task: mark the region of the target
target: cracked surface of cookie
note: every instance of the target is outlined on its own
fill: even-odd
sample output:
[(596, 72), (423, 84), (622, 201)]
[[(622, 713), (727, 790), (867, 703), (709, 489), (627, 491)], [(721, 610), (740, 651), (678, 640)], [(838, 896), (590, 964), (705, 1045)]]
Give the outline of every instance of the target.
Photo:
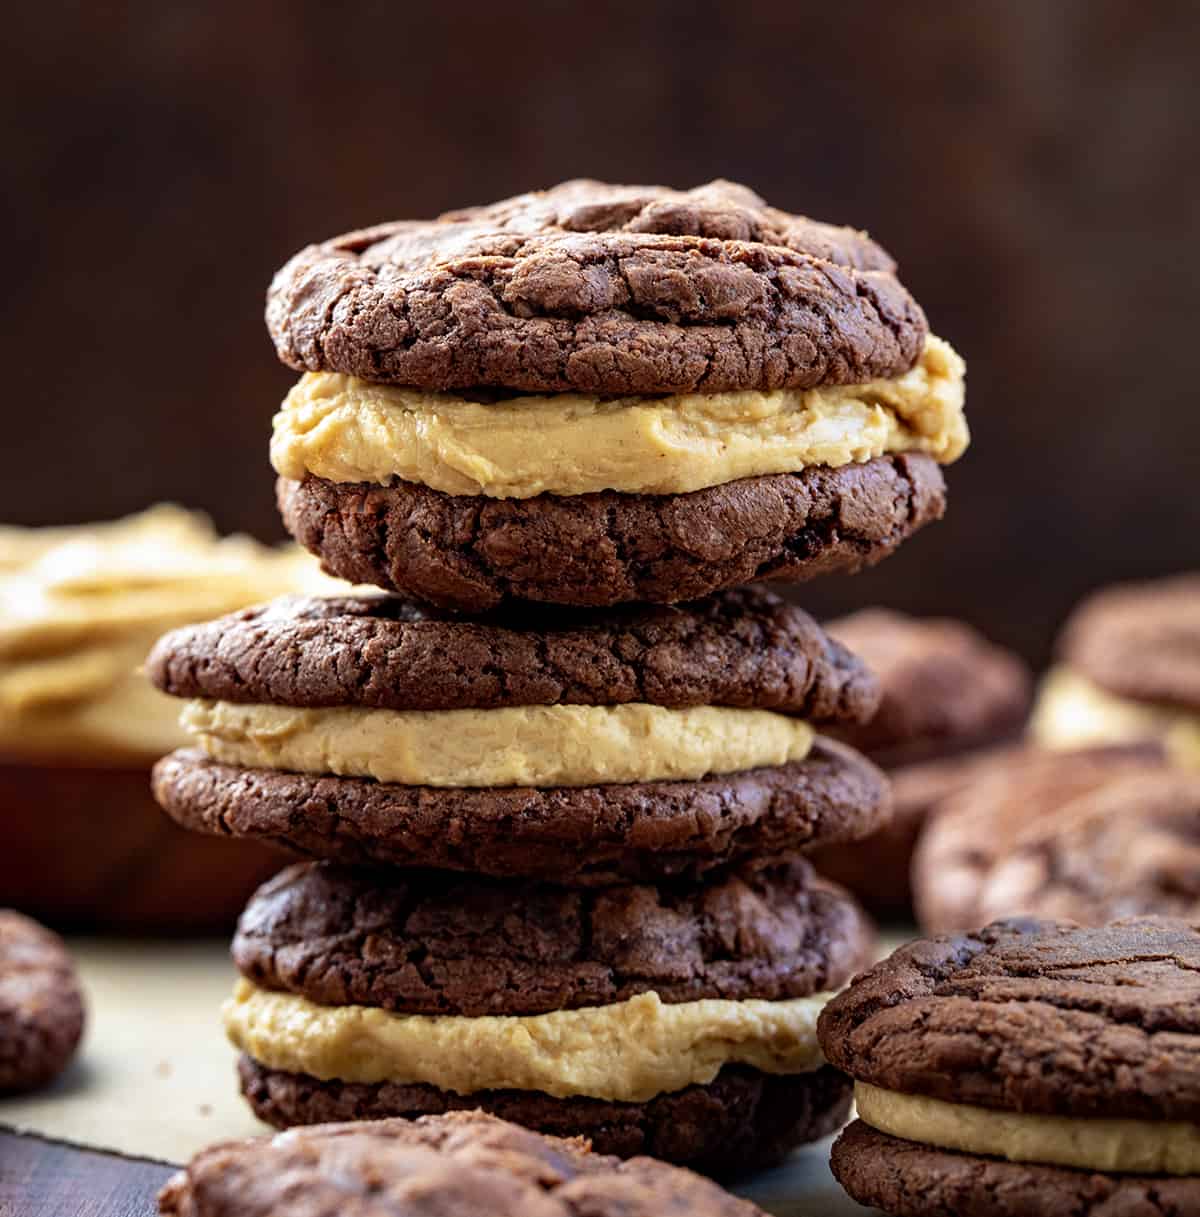
[(306, 247), (279, 270), (268, 293), (267, 323), (281, 361), (297, 370), (345, 372), (368, 380), (440, 390), (486, 386), (529, 392), (583, 392), (610, 395), (761, 389), (854, 383), (902, 374), (916, 361), (928, 332), (923, 314), (895, 276), (892, 259), (864, 234), (785, 214), (739, 184), (718, 181), (687, 191), (577, 181), (481, 207), (448, 213), (436, 220), (388, 223)]
[(49, 1083), (64, 1070), (78, 1047), (85, 1022), (83, 999), (74, 965), (61, 938), (31, 919), (11, 910), (0, 909), (0, 1094), (33, 1090)]
[(210, 622), (172, 631), (160, 640), (147, 662), (148, 675), (161, 690), (174, 696), (301, 707), (355, 706), (403, 711), (550, 705), (611, 705), (637, 702), (673, 708), (709, 705), (775, 710), (816, 722), (865, 720), (877, 702), (877, 684), (867, 668), (802, 610), (763, 589), (743, 588), (677, 607), (642, 606), (576, 613), (530, 606), (472, 620), (393, 597), (285, 598)]
[[(1016, 913), (1099, 924), (1115, 918), (1141, 914), (1159, 914), (1186, 918), (1200, 923), (1200, 774), (1173, 771), (1165, 766), (1148, 766), (1142, 771), (1120, 776), (1037, 819), (979, 867), (974, 891), (965, 895), (961, 920), (966, 924), (983, 924), (998, 916)], [(926, 882), (935, 883), (940, 861), (933, 856), (924, 862), (931, 872)]]
[(597, 607), (636, 600), (664, 603), (692, 600), (729, 587), (758, 580), (804, 580), (828, 573), (849, 573), (878, 562), (921, 527), (941, 517), (945, 506), (945, 483), (938, 465), (925, 454), (908, 454), (834, 468), (816, 466), (797, 473), (749, 478), (684, 494), (638, 495), (605, 492), (559, 498), (548, 494), (518, 501), (447, 495), (413, 483), (336, 483), (313, 477), (277, 482), (278, 504), (286, 527), (330, 572), (353, 582), (371, 584), (464, 612), (488, 612), (510, 599)]
[(804, 861), (748, 863), (704, 885), (625, 885), (589, 890), (448, 876), (437, 872), (358, 870), (324, 863), (292, 866), (257, 891), (242, 916), (233, 945), (234, 963), (257, 987), (292, 992), (324, 1006), (359, 1004), (410, 1014), (511, 1015), (612, 1004), (652, 990), (668, 1004), (710, 998), (783, 1000), (841, 987), (867, 955), (872, 934), (863, 915), (843, 893), (817, 879)]
[(975, 934), (921, 940), (904, 947), (862, 975), (823, 1009), (819, 1025), (820, 1042), (829, 1061), (859, 1081), (890, 1091), (1005, 1111), (1089, 1118), (1104, 1117), (1156, 1121), (1200, 1121), (1200, 927), (1176, 918), (1130, 918), (1095, 928), (1033, 919), (996, 922)]
[[(1024, 913), (1077, 916), (1039, 904), (1040, 864), (1058, 853), (1052, 843), (1056, 825), (1068, 826), (1079, 807), (1114, 783), (1143, 778), (1153, 783), (1164, 770), (1160, 754), (1153, 746), (1126, 746), (1055, 752), (1020, 749), (982, 761), (968, 774), (969, 782), (946, 797), (915, 847), (912, 868), (914, 899), (919, 922), (927, 932), (944, 932), (974, 929), (996, 916)], [(1153, 898), (1155, 858), (1145, 857), (1146, 869), (1132, 868), (1123, 887), (1113, 889), (1110, 915), (1092, 915), (1100, 910), (1081, 893), (1077, 919), (1100, 922), (1124, 913), (1179, 910), (1121, 907), (1118, 900), (1134, 895), (1139, 878), (1147, 882), (1144, 895)], [(1172, 883), (1167, 873), (1186, 874), (1185, 854), (1178, 856), (1157, 885), (1161, 896)], [(1178, 844), (1185, 845), (1190, 835), (1180, 821)], [(1058, 893), (1064, 896), (1073, 882), (1066, 873)], [(1104, 899), (1095, 882), (1086, 883), (1095, 898)], [(1022, 859), (1017, 869), (1007, 870), (1008, 859)], [(1081, 855), (1072, 871), (1087, 865)], [(1128, 815), (1137, 817), (1137, 807), (1130, 805)], [(1035, 852), (1024, 853), (1026, 842)], [(1007, 907), (993, 906), (996, 899)]]
[(885, 778), (869, 761), (841, 745), (818, 737), (804, 762), (695, 781), (552, 789), (506, 788), (451, 790), (227, 766), (187, 749), (169, 755), (154, 768), (153, 787), (159, 803), (182, 827), (214, 835), (261, 838), (305, 856), (349, 863), (428, 867), (504, 877), (522, 876), (590, 886), (623, 879), (695, 876), (746, 856), (807, 851), (822, 843), (860, 839), (887, 821), (891, 806)]
[(379, 1119), (397, 1115), (412, 1117), (477, 1108), (549, 1134), (585, 1136), (597, 1151), (625, 1157), (646, 1154), (722, 1177), (780, 1162), (795, 1146), (827, 1136), (844, 1122), (850, 1106), (850, 1086), (844, 1075), (828, 1067), (798, 1075), (769, 1075), (744, 1067), (727, 1067), (709, 1085), (696, 1085), (640, 1103), (609, 1102), (581, 1097), (557, 1099), (533, 1092), (505, 1090), (461, 1096), (424, 1085), (324, 1083), (301, 1075), (267, 1070), (242, 1055), (238, 1064), (242, 1092), (259, 1118), (278, 1127), (335, 1120)]
[(841, 1135), (833, 1146), (831, 1164), (835, 1177), (855, 1200), (898, 1217), (929, 1217), (949, 1213), (965, 1217), (1107, 1217), (1187, 1217), (1200, 1210), (1200, 1180), (1136, 1174), (1110, 1174), (1055, 1166), (1010, 1162), (940, 1149), (893, 1137), (856, 1120)]
[(503, 1217), (660, 1217), (695, 1213), (695, 1217), (762, 1217), (759, 1209), (687, 1171), (645, 1158), (625, 1162), (590, 1151), (585, 1140), (549, 1138), (478, 1112), (456, 1112), (412, 1121), (391, 1120), (369, 1124), (331, 1124), (268, 1138), (222, 1143), (200, 1152), (162, 1191), (158, 1202), (163, 1217), (257, 1217), (285, 1211), (296, 1217), (310, 1217), (352, 1209), (362, 1217), (471, 1217), (484, 1212)]

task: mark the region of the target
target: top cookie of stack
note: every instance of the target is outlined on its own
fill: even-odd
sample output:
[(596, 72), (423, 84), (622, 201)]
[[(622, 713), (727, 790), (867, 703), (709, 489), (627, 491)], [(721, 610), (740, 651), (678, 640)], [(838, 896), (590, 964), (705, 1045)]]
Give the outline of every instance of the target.
[(335, 574), (467, 612), (487, 611), (510, 599), (599, 606), (629, 601), (676, 602), (755, 579), (798, 579), (870, 565), (943, 511), (945, 490), (938, 464), (955, 460), (966, 447), (963, 362), (929, 327), (884, 250), (862, 233), (779, 212), (742, 185), (717, 181), (687, 192), (577, 181), (429, 221), (385, 224), (307, 247), (278, 272), (268, 295), (267, 321), (281, 360), (304, 374), (276, 417), (272, 451), (287, 528)]

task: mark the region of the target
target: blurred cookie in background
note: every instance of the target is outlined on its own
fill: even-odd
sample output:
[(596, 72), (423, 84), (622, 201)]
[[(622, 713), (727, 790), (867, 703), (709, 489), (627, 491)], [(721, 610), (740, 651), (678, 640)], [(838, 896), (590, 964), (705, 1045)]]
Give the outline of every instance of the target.
[(1117, 585), (1092, 594), (1076, 608), (1061, 632), (1057, 648), (1059, 663), (1043, 681), (1030, 728), (1042, 746), (1061, 748), (1149, 740), (1161, 742), (1172, 762), (1200, 769), (1200, 571), (1145, 583)]
[(5, 848), (0, 854), (0, 898), (56, 925), (157, 931), (216, 929), (231, 925), (248, 893), (273, 869), (272, 855), (252, 846), (190, 841), (161, 816), (148, 790), (151, 762), (183, 741), (176, 704), (153, 688), (139, 670), (150, 648), (165, 630), (290, 591), (319, 591), (335, 585), (295, 546), (270, 548), (247, 537), (219, 537), (206, 516), (162, 504), (126, 519), (98, 524), (46, 529), (0, 528), (0, 811), (5, 821)]
[(60, 938), (31, 919), (10, 909), (0, 909), (0, 1095), (29, 1091), (47, 1085), (65, 1069), (78, 1048), (85, 1021), (84, 1002), (73, 962)]
[(882, 698), (879, 710), (864, 726), (839, 726), (826, 732), (864, 752), (887, 771), (893, 787), (894, 817), (891, 825), (868, 839), (848, 847), (832, 846), (814, 855), (818, 870), (850, 888), (879, 917), (911, 916), (910, 861), (920, 833), (932, 807), (971, 783), (978, 767), (1015, 739), (1026, 719), (1033, 679), (1022, 659), (990, 642), (970, 625), (952, 619), (920, 619), (876, 607), (827, 623), (828, 632), (863, 660), (881, 681)]
[(1200, 917), (1200, 777), (1173, 769), (1151, 748), (1128, 747), (1054, 752), (1016, 752), (975, 773), (971, 783), (941, 805), (918, 844), (913, 863), (914, 900), (920, 924), (928, 933), (973, 930), (999, 917), (1029, 915), (1069, 919), (1097, 925), (1115, 917), (1155, 913)]

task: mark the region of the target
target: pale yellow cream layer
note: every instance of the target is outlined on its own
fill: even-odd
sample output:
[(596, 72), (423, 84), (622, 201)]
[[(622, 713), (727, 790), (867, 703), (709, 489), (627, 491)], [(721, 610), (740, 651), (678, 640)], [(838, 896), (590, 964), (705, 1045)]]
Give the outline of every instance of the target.
[(858, 1117), (874, 1128), (903, 1139), (965, 1153), (985, 1155), (1017, 1162), (1049, 1164), (1097, 1171), (1181, 1175), (1200, 1175), (1200, 1126), (1193, 1123), (1106, 1118), (1078, 1118), (1006, 1112), (894, 1092), (860, 1082), (854, 1087)]
[(569, 786), (690, 779), (800, 760), (808, 754), (815, 733), (806, 722), (768, 711), (715, 707), (672, 709), (638, 703), (614, 706), (536, 706), (480, 710), (406, 711), (352, 708), (304, 709), (195, 699), (185, 704), (180, 722), (210, 756), (225, 763), (282, 770), (371, 778), (381, 782), (448, 787)]
[(1059, 666), (1051, 670), (1043, 680), (1030, 726), (1033, 737), (1040, 746), (1057, 749), (1131, 743), (1150, 740), (1162, 743), (1171, 761), (1183, 767), (1200, 768), (1200, 716), (1169, 707), (1133, 701), (1112, 695), (1069, 667)]
[(334, 373), (307, 373), (290, 392), (275, 419), (270, 456), (277, 473), (299, 481), (308, 473), (333, 481), (386, 483), (396, 478), (452, 494), (524, 499), (543, 493), (571, 495), (604, 490), (657, 494), (687, 492), (752, 476), (799, 471), (812, 465), (839, 466), (891, 453), (923, 451), (946, 464), (960, 457), (970, 440), (964, 414), (965, 364), (946, 342), (931, 336), (917, 365), (902, 377), (852, 386), (609, 399), (573, 394), (518, 397), (486, 405), (456, 396), (381, 385)]
[(324, 592), (335, 586), (299, 547), (269, 548), (245, 537), (220, 538), (206, 517), (167, 504), (121, 520), (88, 526), (46, 529), (0, 528), (0, 756), (17, 761), (124, 765), (145, 763), (187, 740), (178, 724), (178, 703), (154, 691), (138, 671), (156, 639), (169, 628), (212, 617), (288, 592)]
[(692, 1085), (710, 1083), (725, 1064), (745, 1064), (774, 1075), (812, 1071), (824, 1063), (815, 1033), (818, 1015), (829, 994), (782, 1001), (710, 999), (666, 1005), (652, 992), (616, 1004), (528, 1016), (412, 1016), (361, 1006), (323, 1007), (296, 995), (265, 991), (241, 978), (222, 1012), (230, 1042), (267, 1068), (356, 1083), (427, 1084), (463, 1095), (494, 1088), (538, 1091), (558, 1097), (583, 1096), (612, 1101), (639, 1102)]

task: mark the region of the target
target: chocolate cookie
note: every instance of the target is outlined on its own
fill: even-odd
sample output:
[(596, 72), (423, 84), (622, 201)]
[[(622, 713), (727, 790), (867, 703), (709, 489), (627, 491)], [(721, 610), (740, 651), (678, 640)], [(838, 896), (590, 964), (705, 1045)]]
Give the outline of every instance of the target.
[(1059, 655), (1068, 666), (1116, 697), (1189, 711), (1200, 710), (1200, 573), (1191, 573), (1147, 583), (1119, 585), (1097, 592), (1083, 602), (1067, 622), (1059, 642)]
[(268, 295), (267, 322), (281, 361), (298, 370), (345, 372), (369, 380), (439, 390), (487, 386), (541, 393), (575, 391), (613, 395), (779, 388), (854, 383), (898, 375), (913, 365), (927, 333), (923, 314), (896, 278), (888, 254), (863, 234), (779, 212), (742, 185), (717, 181), (687, 192), (573, 180), (546, 191), (447, 214), (436, 220), (384, 224), (304, 248), (276, 275)]
[(690, 1172), (641, 1157), (627, 1162), (592, 1152), (583, 1140), (544, 1137), (478, 1112), (459, 1112), (412, 1121), (390, 1120), (369, 1124), (335, 1125), (299, 1130), (280, 1136), (219, 1144), (199, 1153), (185, 1169), (171, 1179), (158, 1198), (163, 1217), (256, 1217), (285, 1212), (292, 1217), (307, 1217), (352, 1211), (359, 1217), (476, 1217), (483, 1212), (501, 1217), (659, 1217), (684, 1213), (702, 1217), (762, 1217), (759, 1209)]
[[(1124, 878), (1106, 893), (1100, 890), (1100, 874), (1087, 878), (1081, 870), (1097, 862), (1121, 830), (1113, 826), (1072, 860), (1064, 852), (1065, 842), (1080, 843), (1071, 827), (1093, 797), (1100, 799), (1097, 808), (1112, 807), (1103, 791), (1125, 780), (1150, 783), (1133, 790), (1162, 789), (1159, 779), (1165, 770), (1159, 754), (1152, 747), (1112, 747), (1059, 752), (1014, 751), (974, 768), (969, 784), (943, 801), (916, 848), (912, 868), (914, 900), (920, 924), (930, 933), (972, 929), (1002, 915), (1052, 912), (1089, 921), (1104, 921), (1122, 913), (1140, 911), (1177, 911), (1183, 893), (1170, 893), (1176, 876), (1187, 870), (1187, 853), (1179, 853), (1170, 867), (1155, 874), (1163, 859), (1149, 856), (1162, 838), (1147, 838), (1137, 866), (1134, 855), (1119, 860)], [(1170, 807), (1182, 796), (1182, 788), (1143, 819), (1135, 803), (1118, 810), (1144, 829), (1175, 823), (1174, 848), (1182, 847), (1195, 833), (1187, 824), (1187, 797), (1173, 815)], [(1044, 870), (1055, 859), (1066, 867), (1054, 876)], [(1060, 826), (1067, 831), (1060, 845), (1054, 843)], [(1167, 902), (1156, 910), (1155, 900)]]
[(174, 630), (161, 639), (147, 661), (147, 674), (160, 689), (174, 696), (304, 707), (352, 706), (399, 710), (435, 710), (563, 704), (608, 705), (641, 702), (673, 708), (707, 704), (776, 710), (816, 721), (861, 721), (872, 715), (878, 700), (877, 682), (862, 664), (801, 609), (762, 589), (744, 588), (677, 607), (638, 607), (574, 613), (531, 606), (472, 620), (393, 597), (284, 598), (209, 622)]
[(292, 992), (322, 1005), (367, 1005), (414, 1014), (531, 1014), (618, 1002), (652, 990), (667, 1002), (696, 1001), (705, 997), (783, 999), (839, 987), (869, 954), (873, 935), (861, 912), (842, 892), (816, 879), (806, 862), (792, 860), (745, 863), (704, 884), (629, 885), (583, 890), (530, 882), (494, 881), (418, 871), (358, 870), (328, 863), (294, 865), (260, 888), (242, 915), (232, 954), (239, 971), (261, 988)]
[[(1114, 918), (1142, 914), (1162, 914), (1200, 921), (1200, 775), (1172, 771), (1165, 767), (1148, 765), (1121, 775), (1056, 806), (1012, 835), (1000, 830), (990, 857), (978, 849), (970, 889), (960, 863), (961, 905), (955, 919), (964, 924), (983, 924), (1001, 915), (1025, 914), (1099, 924)], [(948, 820), (935, 826), (922, 863), (925, 886), (933, 886), (946, 871), (962, 853), (962, 826)]]
[(966, 748), (989, 744), (1018, 730), (1028, 711), (1033, 682), (1027, 665), (1014, 654), (991, 643), (967, 623), (951, 619), (920, 619), (873, 607), (825, 624), (827, 630), (870, 668), (880, 681), (882, 697), (877, 713), (865, 724), (839, 726), (833, 734), (890, 768), (959, 752)]
[(1200, 1210), (1200, 936), (1200, 926), (1170, 918), (1130, 918), (1092, 929), (1067, 922), (1020, 920), (994, 923), (975, 934), (914, 942), (869, 970), (824, 1008), (818, 1027), (826, 1057), (855, 1078), (859, 1120), (844, 1132), (833, 1149), (833, 1172), (854, 1199), (904, 1217), (1046, 1217), (1063, 1213), (1180, 1217)]
[(283, 522), (298, 542), (320, 557), (325, 570), (356, 583), (369, 583), (464, 612), (486, 612), (511, 599), (598, 606), (631, 601), (679, 602), (754, 580), (804, 580), (828, 573), (850, 573), (879, 561), (922, 526), (942, 517), (946, 487), (939, 467), (928, 455), (912, 453), (838, 467), (814, 466), (797, 473), (751, 477), (686, 493), (649, 495), (611, 491), (562, 497), (546, 494), (526, 499), (454, 496), (414, 483), (339, 483), (312, 476), (301, 481), (279, 478), (277, 492)]
[(972, 935), (936, 937), (906, 945), (859, 977), (824, 1009), (820, 1021), (820, 1042), (829, 1061), (859, 1081), (891, 1091), (1016, 1113), (1194, 1122), (1200, 1119), (1200, 927), (1169, 918), (1132, 918), (1096, 928), (1032, 919), (997, 922)]
[(212, 835), (259, 838), (301, 855), (353, 863), (430, 867), (498, 876), (525, 876), (588, 886), (624, 878), (692, 877), (742, 857), (809, 850), (820, 843), (861, 839), (885, 823), (891, 810), (886, 780), (870, 762), (841, 745), (818, 737), (809, 756), (802, 762), (698, 780), (550, 789), (520, 787), (455, 789), (380, 784), (369, 780), (243, 768), (214, 762), (198, 751), (180, 750), (158, 762), (153, 775), (154, 794), (165, 811), (185, 828)]
[(696, 1085), (640, 1103), (616, 1103), (582, 1097), (556, 1099), (530, 1092), (499, 1090), (461, 1096), (425, 1085), (359, 1084), (317, 1080), (303, 1075), (267, 1070), (243, 1054), (237, 1063), (242, 1093), (259, 1119), (278, 1128), (326, 1122), (440, 1116), (444, 1113), (480, 1110), (553, 1136), (585, 1137), (595, 1151), (628, 1159), (644, 1154), (719, 1177), (733, 1176), (780, 1162), (797, 1147), (823, 1138), (844, 1124), (850, 1109), (851, 1084), (843, 1074), (827, 1066), (802, 1075), (770, 1075), (739, 1066), (725, 1067), (711, 1084)]
[(264, 887), (245, 912), (232, 953), (244, 979), (226, 1009), (226, 1029), (241, 1053), (242, 1090), (260, 1117), (279, 1124), (416, 1115), (479, 1107), (544, 1131), (583, 1133), (606, 1151), (626, 1155), (648, 1151), (709, 1170), (742, 1169), (778, 1158), (800, 1141), (828, 1133), (848, 1110), (846, 1079), (823, 1065), (813, 1031), (819, 1005), (870, 956), (873, 936), (860, 911), (844, 893), (817, 879), (806, 862), (795, 860), (751, 863), (703, 883), (623, 884), (586, 892), (533, 883), (444, 878), (434, 873), (357, 870), (326, 864), (295, 866)]
[(84, 1004), (74, 965), (61, 938), (13, 910), (0, 910), (0, 1093), (28, 1091), (47, 1084), (61, 1073), (76, 1052), (84, 1027)]
[(1121, 1213), (1143, 1217), (1188, 1217), (1200, 1210), (1200, 1186), (1195, 1179), (1135, 1174), (1108, 1174), (1048, 1165), (1012, 1162), (941, 1150), (880, 1132), (857, 1120), (842, 1133), (832, 1148), (831, 1165), (835, 1177), (856, 1201), (899, 1217), (933, 1217), (951, 1213), (963, 1217), (1116, 1217)]

